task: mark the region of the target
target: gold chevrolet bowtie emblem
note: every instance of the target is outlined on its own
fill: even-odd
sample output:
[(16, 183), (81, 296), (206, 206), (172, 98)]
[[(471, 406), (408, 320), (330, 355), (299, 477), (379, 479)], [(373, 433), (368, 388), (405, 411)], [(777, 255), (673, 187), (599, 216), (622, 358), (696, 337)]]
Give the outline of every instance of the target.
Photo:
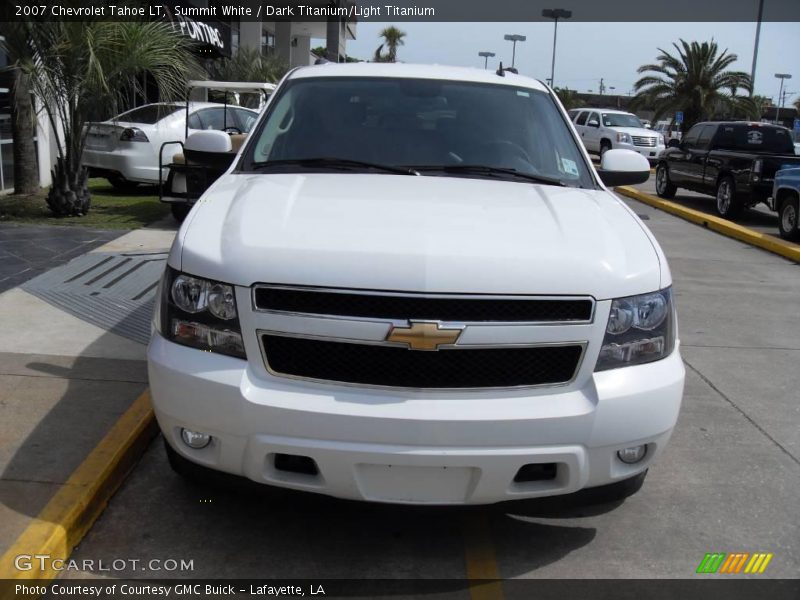
[(387, 341), (407, 344), (410, 349), (415, 350), (433, 351), (438, 350), (439, 345), (447, 345), (454, 344), (458, 339), (461, 333), (462, 329), (441, 329), (438, 323), (430, 322), (412, 322), (409, 327), (393, 327), (386, 338)]

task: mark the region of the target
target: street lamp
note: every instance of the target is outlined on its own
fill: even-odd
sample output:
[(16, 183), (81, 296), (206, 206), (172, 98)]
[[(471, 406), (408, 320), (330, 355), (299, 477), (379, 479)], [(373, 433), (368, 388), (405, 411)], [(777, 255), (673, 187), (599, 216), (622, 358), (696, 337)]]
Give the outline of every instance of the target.
[(487, 69), (488, 67), (488, 58), (491, 57), (495, 57), (495, 52), (482, 51), (477, 54), (478, 55), (485, 58), (485, 64), (484, 68)]
[(775, 73), (775, 77), (781, 79), (780, 89), (778, 97), (778, 106), (776, 109), (776, 115), (775, 124), (779, 124), (779, 118), (780, 110), (783, 104), (783, 91), (784, 81), (787, 79), (791, 79), (792, 75), (787, 73)]
[(515, 60), (515, 49), (517, 41), (522, 42), (526, 41), (526, 36), (517, 34), (507, 34), (503, 36), (505, 40), (513, 42), (512, 57), (512, 68), (514, 68)]
[(572, 12), (564, 9), (557, 8), (555, 9), (544, 9), (542, 12), (542, 16), (546, 18), (550, 18), (554, 20), (554, 35), (551, 68), (550, 86), (554, 88), (554, 69), (556, 53), (557, 27), (559, 17), (562, 19), (567, 19), (572, 16)]

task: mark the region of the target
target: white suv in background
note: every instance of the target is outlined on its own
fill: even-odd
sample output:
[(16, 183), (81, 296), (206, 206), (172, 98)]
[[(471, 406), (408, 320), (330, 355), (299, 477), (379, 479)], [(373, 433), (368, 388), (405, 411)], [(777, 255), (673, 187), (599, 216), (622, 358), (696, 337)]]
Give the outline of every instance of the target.
[(587, 151), (602, 156), (607, 150), (616, 149), (627, 149), (637, 152), (653, 163), (665, 148), (665, 140), (663, 135), (646, 128), (636, 116), (624, 111), (609, 109), (573, 109), (569, 113), (577, 131)]

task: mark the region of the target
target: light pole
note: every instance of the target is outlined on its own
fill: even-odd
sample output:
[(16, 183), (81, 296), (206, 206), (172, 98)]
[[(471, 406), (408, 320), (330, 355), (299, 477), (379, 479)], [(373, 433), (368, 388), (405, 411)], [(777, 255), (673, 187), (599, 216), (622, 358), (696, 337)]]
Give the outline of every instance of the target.
[(517, 41), (522, 42), (526, 41), (526, 36), (517, 34), (507, 34), (503, 36), (505, 40), (513, 42), (512, 57), (512, 68), (514, 68), (515, 62), (515, 49)]
[(759, 0), (759, 5), (756, 31), (751, 72), (751, 84), (750, 97), (752, 97), (754, 93), (754, 89), (756, 72), (758, 52), (760, 33), (763, 14), (764, 0)]
[(787, 73), (775, 73), (775, 77), (781, 79), (780, 89), (778, 97), (778, 106), (776, 109), (776, 115), (775, 124), (779, 124), (779, 119), (780, 111), (782, 107), (783, 103), (783, 93), (784, 81), (787, 79), (791, 79), (792, 75)]
[(495, 57), (495, 52), (482, 51), (477, 54), (478, 55), (485, 58), (485, 64), (484, 68), (487, 69), (488, 67), (488, 58), (491, 57)]
[(543, 17), (553, 19), (554, 21), (554, 30), (553, 47), (551, 69), (550, 86), (554, 88), (554, 70), (556, 54), (557, 30), (558, 18), (567, 19), (571, 17), (572, 13), (571, 11), (559, 8), (553, 9), (545, 9), (541, 12)]

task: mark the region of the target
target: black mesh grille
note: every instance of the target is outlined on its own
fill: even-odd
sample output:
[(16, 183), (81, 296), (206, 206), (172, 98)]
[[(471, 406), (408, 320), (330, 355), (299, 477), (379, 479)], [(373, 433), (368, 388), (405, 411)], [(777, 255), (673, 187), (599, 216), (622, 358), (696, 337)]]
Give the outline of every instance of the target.
[(416, 388), (470, 388), (542, 385), (565, 383), (572, 379), (581, 358), (582, 347), (578, 345), (505, 348), (446, 349), (436, 351), (416, 351), (398, 347), (314, 340), (264, 334), (263, 341), (267, 362), (272, 371), (281, 374), (313, 379), (356, 384)]
[(588, 321), (592, 314), (592, 301), (588, 299), (489, 299), (454, 297), (394, 296), (300, 290), (264, 287), (255, 289), (255, 308), (262, 310), (274, 310), (303, 313), (372, 318), (456, 321), (530, 322), (545, 321)]

